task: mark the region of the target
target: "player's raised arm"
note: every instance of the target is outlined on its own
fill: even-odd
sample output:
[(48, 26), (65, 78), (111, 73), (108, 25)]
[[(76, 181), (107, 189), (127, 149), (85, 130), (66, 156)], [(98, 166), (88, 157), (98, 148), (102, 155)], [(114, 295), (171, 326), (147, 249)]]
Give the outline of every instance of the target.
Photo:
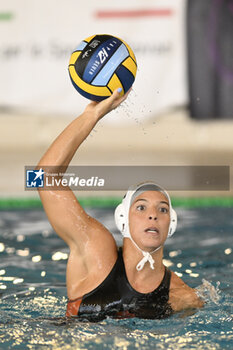
[[(37, 169), (45, 167), (49, 167), (50, 171), (55, 173), (64, 172), (68, 166), (78, 148), (90, 133), (100, 119), (118, 106), (127, 98), (128, 93), (120, 97), (120, 90), (115, 90), (113, 94), (108, 98), (100, 102), (90, 102), (82, 114), (68, 125), (64, 130), (55, 140), (43, 156), (37, 165)], [(106, 229), (92, 218), (88, 216), (80, 205), (72, 191), (70, 189), (64, 190), (38, 190), (46, 213), (50, 222), (54, 229), (70, 247), (73, 243), (81, 249), (87, 238), (91, 236), (93, 230), (99, 230), (106, 235)]]

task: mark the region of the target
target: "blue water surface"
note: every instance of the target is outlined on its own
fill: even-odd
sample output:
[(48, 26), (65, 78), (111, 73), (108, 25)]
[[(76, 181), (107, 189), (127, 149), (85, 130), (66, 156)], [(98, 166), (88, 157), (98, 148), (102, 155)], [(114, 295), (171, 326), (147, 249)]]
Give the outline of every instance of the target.
[[(233, 300), (232, 296), (233, 284), (232, 232), (233, 222), (232, 208), (214, 208), (187, 209), (178, 208), (179, 225), (176, 234), (167, 241), (164, 256), (166, 265), (180, 276), (189, 285), (196, 288), (206, 303), (203, 309), (192, 311), (188, 314), (180, 313), (163, 320), (123, 319), (119, 320), (107, 319), (98, 323), (81, 322), (77, 319), (68, 320), (64, 317), (67, 303), (65, 282), (66, 264), (69, 251), (61, 239), (55, 234), (42, 210), (1, 210), (0, 215), (0, 349), (116, 349), (120, 350), (141, 349), (233, 349)], [(99, 219), (113, 234), (119, 246), (122, 238), (117, 232), (113, 218), (113, 209), (88, 209), (89, 214)]]

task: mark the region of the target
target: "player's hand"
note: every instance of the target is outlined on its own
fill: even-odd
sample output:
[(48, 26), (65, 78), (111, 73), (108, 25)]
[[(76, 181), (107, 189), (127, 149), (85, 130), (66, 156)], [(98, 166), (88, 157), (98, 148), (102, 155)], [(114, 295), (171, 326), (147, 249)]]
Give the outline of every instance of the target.
[(129, 89), (127, 93), (122, 96), (121, 95), (121, 91), (118, 90), (120, 89), (116, 89), (111, 96), (104, 100), (100, 102), (96, 102), (94, 101), (88, 104), (85, 110), (85, 112), (92, 113), (94, 113), (98, 120), (116, 108), (123, 102), (126, 100), (132, 88), (130, 89)]

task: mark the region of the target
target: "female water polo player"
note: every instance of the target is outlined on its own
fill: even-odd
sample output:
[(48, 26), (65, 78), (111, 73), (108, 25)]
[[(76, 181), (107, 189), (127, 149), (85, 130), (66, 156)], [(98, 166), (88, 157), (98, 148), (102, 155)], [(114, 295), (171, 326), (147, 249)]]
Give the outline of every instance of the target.
[[(109, 231), (99, 222), (88, 215), (81, 206), (71, 190), (39, 190), (40, 195), (45, 211), (52, 226), (59, 236), (68, 244), (70, 251), (67, 267), (67, 286), (68, 302), (66, 316), (76, 316), (93, 321), (103, 320), (106, 316), (117, 317), (136, 317), (154, 319), (164, 318), (178, 311), (200, 307), (204, 304), (198, 297), (195, 290), (186, 285), (178, 276), (163, 265), (163, 247), (167, 237), (172, 235), (176, 228), (176, 214), (172, 207), (168, 193), (153, 182), (141, 184), (130, 188), (122, 202), (116, 209), (115, 214), (116, 223), (123, 235), (123, 248), (118, 250), (115, 240)], [(110, 97), (101, 102), (90, 102), (84, 112), (69, 125), (57, 138), (49, 148), (40, 161), (37, 168), (52, 166), (53, 171), (59, 173), (61, 168), (64, 173), (64, 165), (67, 167), (76, 151), (89, 134), (100, 119), (123, 102), (128, 96), (120, 97), (120, 91), (116, 90)]]

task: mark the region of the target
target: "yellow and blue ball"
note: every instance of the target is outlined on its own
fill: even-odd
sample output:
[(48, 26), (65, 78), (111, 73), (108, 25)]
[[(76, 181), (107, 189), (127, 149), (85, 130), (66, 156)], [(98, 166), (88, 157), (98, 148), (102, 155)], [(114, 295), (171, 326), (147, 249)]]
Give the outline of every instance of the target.
[(94, 35), (82, 41), (74, 51), (71, 56), (69, 64), (69, 74), (73, 85), (80, 94), (89, 99), (95, 101), (100, 101), (110, 96), (116, 88), (122, 87), (122, 95), (128, 91), (134, 82), (137, 70), (137, 65), (135, 56), (132, 50), (126, 42), (116, 37), (105, 34)]

